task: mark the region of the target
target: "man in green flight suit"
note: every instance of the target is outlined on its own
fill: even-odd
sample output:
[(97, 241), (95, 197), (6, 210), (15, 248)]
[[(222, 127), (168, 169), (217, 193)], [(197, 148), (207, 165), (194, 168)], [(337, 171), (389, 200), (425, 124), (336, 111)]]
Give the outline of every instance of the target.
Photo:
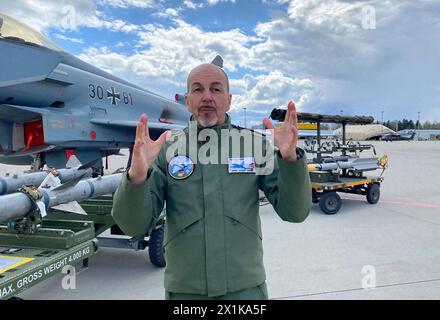
[[(262, 122), (271, 131), (277, 150), (272, 152), (273, 168), (257, 173), (258, 161), (255, 148), (248, 148), (241, 139), (238, 145), (239, 157), (230, 157), (234, 151), (223, 137), (231, 132), (238, 132), (244, 137), (264, 137), (259, 133), (232, 125), (227, 112), (230, 108), (232, 96), (229, 92), (229, 81), (225, 72), (218, 66), (211, 64), (202, 64), (192, 70), (188, 77), (185, 101), (188, 109), (192, 114), (190, 126), (171, 137), (171, 132), (165, 132), (154, 142), (149, 136), (147, 115), (143, 114), (138, 122), (131, 166), (114, 196), (112, 216), (121, 229), (129, 236), (143, 236), (153, 227), (166, 203), (165, 276), (166, 299), (267, 299), (266, 278), (263, 262), (263, 253), (261, 229), (259, 214), (259, 190), (263, 191), (279, 216), (286, 221), (299, 223), (305, 220), (311, 208), (311, 188), (304, 151), (297, 147), (298, 134), (295, 104), (290, 101), (283, 126), (276, 128), (266, 117)], [(195, 124), (197, 140), (191, 147), (191, 123)], [(206, 158), (215, 161), (207, 161), (200, 156), (202, 149)]]

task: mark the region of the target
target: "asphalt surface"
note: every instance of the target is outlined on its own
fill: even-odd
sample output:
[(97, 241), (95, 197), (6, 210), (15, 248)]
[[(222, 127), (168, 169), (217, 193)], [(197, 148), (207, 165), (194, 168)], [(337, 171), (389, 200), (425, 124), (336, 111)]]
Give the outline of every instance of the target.
[[(378, 155), (388, 154), (389, 167), (384, 174), (385, 180), (381, 187), (381, 198), (378, 204), (370, 205), (363, 196), (341, 194), (343, 208), (335, 215), (324, 215), (316, 204), (306, 221), (300, 224), (285, 223), (278, 217), (270, 205), (261, 207), (261, 213), (267, 283), (270, 299), (440, 299), (440, 192), (438, 187), (440, 178), (440, 141), (399, 141), (395, 142), (373, 142)], [(147, 251), (135, 251), (120, 249), (100, 248), (99, 252), (91, 259), (88, 269), (77, 268), (75, 290), (64, 290), (61, 285), (64, 274), (59, 274), (19, 294), (22, 299), (164, 299), (163, 270), (155, 267), (149, 262)], [(112, 157), (110, 161), (111, 169), (124, 166), (125, 157)], [(0, 165), (0, 173), (11, 172), (20, 173), (24, 168)], [(364, 151), (365, 156), (372, 153)]]

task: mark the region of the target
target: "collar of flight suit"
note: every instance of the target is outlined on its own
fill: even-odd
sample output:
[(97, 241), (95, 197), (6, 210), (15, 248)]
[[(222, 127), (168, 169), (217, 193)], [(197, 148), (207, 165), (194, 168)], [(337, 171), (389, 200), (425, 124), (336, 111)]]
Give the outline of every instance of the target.
[[(231, 128), (232, 124), (231, 122), (231, 118), (226, 112), (225, 116), (226, 115), (225, 121), (223, 124), (219, 124), (211, 127), (199, 127), (201, 126), (197, 125), (197, 133), (204, 129), (210, 129), (214, 130), (218, 132), (222, 129), (226, 129)], [(190, 121), (195, 121), (193, 118), (193, 116), (191, 116)], [(189, 127), (189, 122), (188, 125)]]

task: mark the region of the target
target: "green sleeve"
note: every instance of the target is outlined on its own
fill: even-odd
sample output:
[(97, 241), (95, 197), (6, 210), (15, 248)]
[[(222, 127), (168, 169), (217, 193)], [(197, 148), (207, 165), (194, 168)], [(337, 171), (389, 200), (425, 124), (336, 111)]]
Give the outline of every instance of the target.
[(160, 215), (164, 207), (166, 186), (166, 175), (161, 168), (161, 153), (155, 163), (150, 170), (148, 178), (143, 184), (137, 185), (132, 184), (127, 177), (127, 173), (123, 175), (122, 181), (114, 195), (113, 201), (112, 216), (114, 220), (121, 230), (127, 235), (135, 237), (142, 237), (146, 235), (149, 230), (153, 227)]
[(284, 161), (278, 151), (276, 154), (274, 169), (272, 173), (268, 175), (264, 175), (260, 176), (260, 188), (274, 208), (277, 213), (283, 220), (291, 222), (301, 222), (306, 219), (310, 211), (312, 203), (311, 184), (307, 166), (306, 156), (302, 149), (297, 148), (297, 153), (300, 158), (293, 162)]

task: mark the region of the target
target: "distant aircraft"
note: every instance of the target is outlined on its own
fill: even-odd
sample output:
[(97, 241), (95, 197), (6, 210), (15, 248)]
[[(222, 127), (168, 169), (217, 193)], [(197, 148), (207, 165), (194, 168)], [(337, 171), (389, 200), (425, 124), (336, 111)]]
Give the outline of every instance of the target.
[(385, 134), (381, 136), (380, 140), (385, 141), (399, 141), (404, 140), (409, 141), (414, 139), (416, 133), (417, 132), (413, 131), (410, 136), (397, 134)]
[[(185, 127), (190, 115), (186, 107), (182, 105), (182, 96), (176, 95), (176, 102), (158, 95), (105, 72), (98, 68), (84, 62), (65, 51), (36, 31), (12, 18), (0, 13), (0, 162), (15, 165), (33, 164), (34, 169), (42, 168), (46, 164), (52, 167), (63, 168), (71, 155), (75, 155), (83, 163), (114, 154), (118, 154), (121, 148), (129, 148), (133, 145), (138, 119), (143, 112), (148, 114), (148, 124), (152, 138), (156, 138), (165, 130)], [(95, 167), (102, 171), (102, 160)]]

